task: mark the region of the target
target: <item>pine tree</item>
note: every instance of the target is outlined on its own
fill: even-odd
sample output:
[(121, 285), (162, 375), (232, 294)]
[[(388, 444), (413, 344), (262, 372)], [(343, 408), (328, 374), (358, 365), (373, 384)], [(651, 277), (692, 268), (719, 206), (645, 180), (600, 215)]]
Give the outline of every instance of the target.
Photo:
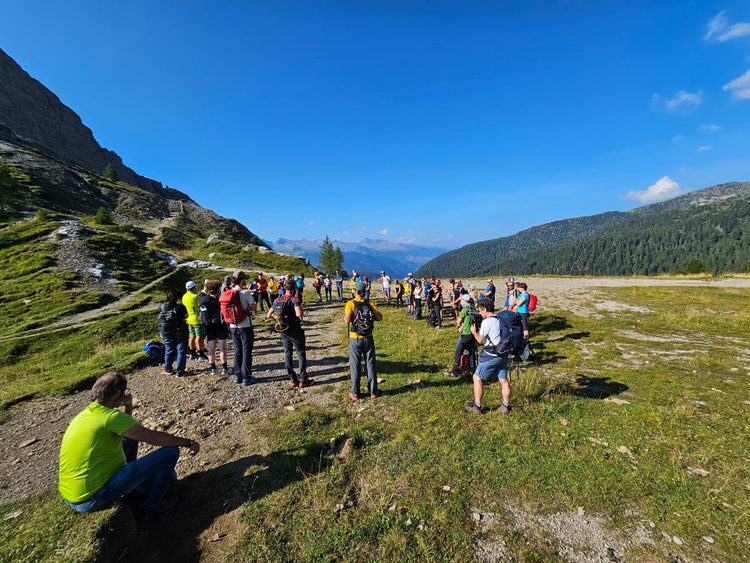
[(321, 249), (319, 257), (319, 263), (322, 270), (326, 273), (331, 273), (335, 271), (336, 267), (335, 263), (336, 259), (334, 248), (330, 239), (327, 235), (321, 245)]
[(105, 167), (102, 173), (102, 176), (107, 179), (113, 181), (117, 181), (117, 174), (115, 169), (111, 163), (108, 163)]
[(338, 245), (334, 249), (335, 261), (335, 266), (334, 271), (337, 269), (344, 272), (343, 263), (344, 265), (344, 258), (343, 253)]

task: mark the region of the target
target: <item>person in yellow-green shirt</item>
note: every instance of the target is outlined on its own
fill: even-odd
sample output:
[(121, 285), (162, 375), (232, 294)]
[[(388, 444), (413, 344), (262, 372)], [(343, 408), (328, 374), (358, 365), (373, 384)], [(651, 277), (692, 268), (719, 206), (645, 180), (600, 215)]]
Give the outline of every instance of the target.
[[(71, 421), (63, 437), (59, 455), (59, 492), (66, 503), (78, 512), (91, 512), (109, 507), (119, 499), (132, 493), (138, 494), (140, 508), (144, 514), (160, 513), (172, 508), (179, 500), (174, 469), (179, 456), (179, 447), (188, 447), (194, 456), (201, 449), (197, 441), (145, 428), (132, 415), (132, 398), (127, 387), (126, 377), (118, 372), (109, 372), (98, 378), (92, 389), (92, 402)], [(137, 459), (138, 442), (159, 446), (158, 450)]]
[(189, 337), (188, 343), (189, 355), (192, 360), (203, 361), (208, 361), (207, 355), (204, 349), (205, 331), (205, 327), (200, 323), (199, 316), (200, 311), (199, 300), (199, 294), (197, 284), (192, 280), (185, 283), (186, 291), (182, 298), (182, 303), (186, 308), (188, 312), (188, 316), (187, 320)]
[(365, 298), (366, 284), (361, 281), (355, 283), (354, 288), (356, 293), (354, 298), (345, 304), (344, 322), (349, 325), (349, 356), (351, 383), (349, 398), (354, 401), (360, 400), (361, 360), (365, 360), (370, 398), (374, 399), (380, 396), (377, 387), (377, 379), (375, 365), (375, 347), (373, 334), (374, 322), (382, 320), (382, 315), (377, 309), (375, 305)]

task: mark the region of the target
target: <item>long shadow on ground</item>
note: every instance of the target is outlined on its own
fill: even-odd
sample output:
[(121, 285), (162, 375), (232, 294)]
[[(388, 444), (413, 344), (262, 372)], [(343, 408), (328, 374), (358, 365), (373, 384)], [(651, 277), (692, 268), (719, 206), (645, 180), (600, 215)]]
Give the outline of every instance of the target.
[(316, 444), (308, 446), (305, 450), (282, 450), (266, 455), (251, 455), (209, 470), (193, 474), (181, 482), (183, 497), (177, 508), (160, 518), (151, 520), (143, 525), (143, 548), (127, 554), (122, 560), (135, 561), (198, 561), (200, 557), (200, 537), (217, 518), (236, 509), (250, 500), (254, 501), (327, 468), (327, 458), (321, 456), (325, 446)]

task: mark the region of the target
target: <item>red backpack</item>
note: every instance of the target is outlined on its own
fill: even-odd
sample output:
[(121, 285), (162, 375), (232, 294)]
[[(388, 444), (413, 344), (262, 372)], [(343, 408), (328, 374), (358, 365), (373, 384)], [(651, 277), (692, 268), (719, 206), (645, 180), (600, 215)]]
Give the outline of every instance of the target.
[(535, 311), (537, 304), (537, 296), (529, 293), (528, 308), (529, 313)]
[(248, 316), (248, 311), (241, 307), (240, 295), (240, 291), (238, 290), (228, 288), (223, 292), (219, 298), (221, 313), (226, 323), (236, 325), (242, 323)]

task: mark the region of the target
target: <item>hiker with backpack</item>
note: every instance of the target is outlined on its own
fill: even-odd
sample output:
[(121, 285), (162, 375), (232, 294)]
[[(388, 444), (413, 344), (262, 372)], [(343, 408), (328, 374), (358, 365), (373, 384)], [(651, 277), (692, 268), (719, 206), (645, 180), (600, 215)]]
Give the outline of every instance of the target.
[(228, 329), (221, 313), (221, 305), (219, 301), (221, 283), (216, 279), (208, 281), (205, 285), (205, 292), (201, 294), (199, 298), (200, 320), (206, 331), (206, 339), (210, 374), (215, 376), (218, 372), (216, 362), (216, 350), (218, 346), (219, 355), (222, 366), (221, 375), (228, 375), (227, 354), (227, 347)]
[[(92, 388), (91, 401), (69, 424), (63, 436), (59, 453), (58, 490), (65, 503), (78, 512), (92, 512), (108, 508), (121, 498), (133, 494), (139, 515), (149, 516), (165, 512), (176, 506), (180, 499), (175, 470), (181, 447), (188, 448), (193, 456), (201, 450), (198, 442), (172, 434), (149, 429), (132, 417), (133, 399), (128, 388), (126, 376), (118, 372), (108, 372), (98, 378)], [(157, 446), (155, 450), (141, 458), (137, 457), (139, 442)]]
[(357, 402), (360, 398), (361, 362), (364, 358), (366, 368), (370, 398), (374, 399), (380, 396), (377, 386), (377, 380), (375, 364), (375, 346), (373, 334), (374, 323), (383, 319), (382, 315), (377, 309), (375, 305), (365, 298), (365, 282), (357, 282), (355, 286), (356, 297), (345, 304), (344, 322), (348, 325), (349, 333), (349, 359), (351, 379), (350, 399)]
[(466, 403), (464, 408), (470, 413), (482, 415), (483, 384), (496, 377), (500, 380), (502, 391), (502, 403), (499, 410), (505, 415), (509, 414), (511, 409), (510, 403), (511, 389), (507, 376), (510, 360), (509, 356), (513, 345), (512, 336), (507, 326), (494, 312), (494, 301), (486, 297), (477, 302), (477, 310), (483, 319), (478, 331), (473, 322), (470, 326), (471, 333), (478, 344), (484, 344), (473, 378), (474, 400)]
[(268, 285), (268, 290), (271, 304), (278, 296), (278, 291), (279, 285), (274, 276), (269, 276)]
[(332, 281), (329, 274), (325, 274), (323, 281), (324, 288), (326, 301), (329, 304), (332, 300)]
[(322, 302), (321, 290), (322, 286), (322, 280), (320, 276), (319, 272), (314, 272), (314, 278), (312, 284), (317, 294), (318, 298), (318, 303)]
[(529, 336), (528, 319), (529, 315), (530, 295), (527, 290), (528, 288), (527, 284), (523, 282), (516, 282), (515, 287), (518, 292), (518, 295), (515, 302), (515, 311), (520, 315), (523, 327), (523, 333), (525, 338), (528, 340)]
[[(448, 377), (460, 377), (462, 370), (461, 361), (466, 351), (472, 360), (476, 352), (476, 341), (474, 336), (471, 331), (471, 327), (478, 315), (473, 306), (473, 302), (468, 294), (463, 294), (459, 301), (460, 312), (456, 322), (459, 333), (459, 337), (455, 347), (454, 358), (452, 369), (445, 375)], [(467, 365), (465, 369), (470, 369)]]
[(334, 281), (336, 288), (339, 302), (343, 302), (343, 278), (342, 274), (340, 270), (336, 270), (334, 277)]
[(386, 300), (386, 304), (390, 305), (391, 299), (391, 278), (387, 275), (385, 271), (381, 271), (381, 280), (383, 295)]
[(439, 280), (435, 280), (430, 289), (431, 293), (430, 300), (433, 308), (430, 314), (430, 325), (438, 329), (442, 328), (443, 307), (442, 288)]
[(265, 305), (269, 308), (271, 307), (271, 301), (269, 298), (269, 285), (268, 280), (265, 279), (262, 272), (258, 272), (257, 285), (258, 283), (258, 302), (260, 306), (261, 311), (265, 311)]
[[(312, 380), (308, 378), (307, 371), (306, 348), (305, 336), (301, 323), (303, 316), (302, 305), (295, 293), (294, 282), (288, 280), (285, 284), (285, 293), (276, 299), (268, 313), (266, 318), (276, 318), (275, 329), (280, 335), (284, 353), (284, 362), (287, 374), (290, 378), (289, 386), (303, 388), (312, 384)], [(297, 354), (298, 364), (298, 373), (294, 370), (292, 350)]]
[(414, 289), (412, 293), (413, 304), (412, 311), (412, 318), (416, 320), (422, 320), (422, 298), (423, 290), (422, 283), (417, 280), (414, 284)]
[(182, 298), (182, 303), (188, 311), (188, 319), (187, 317), (189, 335), (188, 346), (190, 359), (198, 361), (207, 361), (208, 358), (204, 351), (204, 347), (205, 329), (201, 326), (199, 318), (198, 293), (197, 284), (191, 280), (185, 283), (186, 290)]
[(255, 381), (252, 377), (252, 353), (254, 341), (254, 334), (251, 317), (256, 310), (256, 304), (247, 286), (247, 276), (243, 271), (237, 271), (233, 278), (233, 286), (225, 291), (219, 298), (222, 316), (229, 326), (233, 341), (234, 357), (233, 371), (236, 383), (250, 386)]
[(296, 277), (295, 284), (296, 290), (296, 294), (299, 299), (300, 303), (303, 301), (303, 294), (305, 286), (304, 278), (304, 274), (300, 274)]
[[(165, 300), (159, 307), (158, 326), (159, 333), (165, 347), (164, 364), (161, 373), (165, 375), (176, 375), (180, 377), (186, 374), (186, 354), (188, 342), (188, 327), (187, 322), (188, 312), (185, 306), (178, 302), (179, 296), (177, 289), (172, 288), (166, 291)], [(177, 364), (175, 372), (173, 366), (176, 359)]]
[(403, 298), (404, 288), (400, 280), (396, 279), (394, 284), (395, 286), (395, 302), (397, 307), (402, 307), (404, 304)]

